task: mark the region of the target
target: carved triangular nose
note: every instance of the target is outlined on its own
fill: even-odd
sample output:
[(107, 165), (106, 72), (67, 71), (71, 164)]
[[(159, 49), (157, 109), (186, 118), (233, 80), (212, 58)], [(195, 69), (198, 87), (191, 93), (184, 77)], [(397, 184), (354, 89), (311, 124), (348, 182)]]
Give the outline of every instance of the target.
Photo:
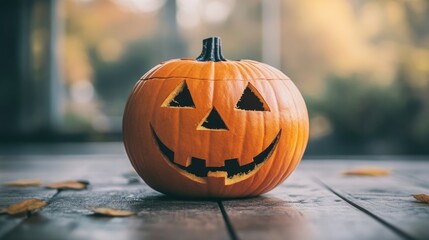
[(228, 130), (228, 129), (225, 123), (216, 109), (213, 107), (210, 112), (202, 121), (197, 128), (199, 130)]

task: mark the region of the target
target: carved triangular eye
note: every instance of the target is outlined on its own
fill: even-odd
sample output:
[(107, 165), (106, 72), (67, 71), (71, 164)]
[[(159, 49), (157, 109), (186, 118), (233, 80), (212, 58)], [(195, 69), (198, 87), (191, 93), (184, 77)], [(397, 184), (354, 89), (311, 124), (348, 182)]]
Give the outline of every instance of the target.
[(251, 111), (270, 111), (270, 109), (265, 101), (255, 87), (249, 83), (243, 93), (236, 105), (236, 109)]
[(167, 107), (180, 108), (180, 107), (185, 108), (195, 108), (195, 105), (187, 85), (186, 81), (183, 81), (179, 86), (175, 88), (173, 92), (167, 97), (161, 106), (163, 107)]

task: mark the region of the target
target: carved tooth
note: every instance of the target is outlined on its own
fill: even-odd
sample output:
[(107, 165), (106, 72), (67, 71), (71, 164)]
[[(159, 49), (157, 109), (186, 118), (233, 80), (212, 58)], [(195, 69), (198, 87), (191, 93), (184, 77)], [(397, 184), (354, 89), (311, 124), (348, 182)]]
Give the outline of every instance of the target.
[(234, 158), (236, 159), (233, 159), (225, 160), (225, 165), (224, 169), (229, 173), (232, 173), (239, 172), (240, 166), (238, 160), (238, 159)]
[(199, 167), (207, 168), (206, 167), (206, 161), (203, 159), (201, 159), (193, 157), (191, 158), (191, 162), (190, 166)]
[(237, 158), (233, 158), (235, 159), (231, 159), (225, 160), (225, 168), (231, 168), (240, 167), (240, 165)]
[(206, 177), (208, 173), (209, 170), (205, 167), (206, 161), (203, 159), (201, 159), (192, 157), (191, 162), (191, 164), (185, 169), (189, 172), (199, 177)]

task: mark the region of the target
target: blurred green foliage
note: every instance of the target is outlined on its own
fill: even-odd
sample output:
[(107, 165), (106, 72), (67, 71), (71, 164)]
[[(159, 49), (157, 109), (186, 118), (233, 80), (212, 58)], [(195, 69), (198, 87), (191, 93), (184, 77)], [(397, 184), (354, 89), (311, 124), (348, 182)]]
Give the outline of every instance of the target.
[(392, 85), (386, 87), (374, 85), (364, 76), (355, 75), (348, 78), (343, 78), (332, 76), (328, 77), (325, 88), (322, 94), (316, 98), (310, 96), (306, 97), (309, 108), (310, 116), (320, 114), (329, 119), (333, 132), (317, 141), (319, 142), (326, 140), (340, 148), (347, 149), (342, 153), (380, 153), (423, 154), (428, 152), (429, 140), (429, 126), (428, 122), (429, 110), (423, 106), (425, 99), (420, 98), (407, 81), (401, 69)]

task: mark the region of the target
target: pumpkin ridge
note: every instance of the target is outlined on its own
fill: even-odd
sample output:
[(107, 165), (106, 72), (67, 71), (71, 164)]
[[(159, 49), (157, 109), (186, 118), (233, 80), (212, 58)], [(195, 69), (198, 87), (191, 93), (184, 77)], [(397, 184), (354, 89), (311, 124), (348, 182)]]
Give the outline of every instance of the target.
[[(252, 195), (258, 195), (267, 192), (267, 189), (271, 187), (269, 186), (272, 186), (272, 182), (273, 182), (275, 178), (272, 178), (268, 183), (266, 182), (259, 182), (259, 183), (255, 188), (253, 192), (252, 190)], [(275, 159), (280, 160), (282, 159), (278, 159), (278, 155), (279, 153), (278, 151), (274, 151), (272, 155), (272, 161), (269, 163), (266, 164), (269, 165), (264, 167), (267, 167), (269, 169), (273, 169), (273, 164), (274, 164), (278, 163), (274, 161)], [(267, 171), (264, 177), (265, 177), (269, 174), (274, 174), (272, 173)], [(278, 171), (280, 171), (281, 168), (277, 167)]]
[[(214, 108), (215, 97), (217, 96), (216, 93), (216, 86), (215, 82), (211, 82), (209, 87), (213, 87), (213, 91), (209, 91), (211, 92), (211, 96), (207, 99), (210, 99), (212, 108)], [(210, 62), (210, 75), (213, 80), (215, 77), (215, 62)], [(213, 133), (215, 133), (211, 131), (209, 132), (208, 143), (207, 148), (210, 150), (210, 147), (213, 141)], [(214, 151), (209, 151), (208, 152), (208, 159), (211, 159), (213, 154), (214, 154)], [(212, 189), (211, 182), (209, 182), (209, 187), (208, 185), (209, 191), (210, 192), (214, 191)]]
[[(274, 186), (281, 183), (284, 179), (283, 177), (286, 173), (287, 175), (287, 170), (285, 171), (284, 172), (281, 177), (277, 179), (276, 184), (275, 182)], [(284, 158), (281, 160), (284, 162), (290, 162), (290, 160), (288, 158), (288, 153), (285, 153)], [(281, 112), (280, 109), (279, 105), (277, 104), (278, 108), (277, 111), (279, 113)], [(285, 86), (288, 90), (290, 92), (289, 88), (288, 88), (287, 84), (284, 84)], [(269, 189), (267, 188), (265, 189), (263, 190), (265, 191), (269, 191)], [(293, 158), (293, 155), (291, 155), (291, 158)], [(283, 163), (284, 166), (287, 163)], [(283, 168), (285, 167), (283, 166), (282, 166)], [(275, 96), (277, 96), (276, 94)], [(275, 102), (277, 103), (277, 101)], [(270, 188), (272, 188), (271, 186)], [(290, 119), (290, 116), (289, 117)], [(279, 122), (280, 124), (280, 121)]]
[[(276, 156), (281, 162), (281, 166), (277, 167), (271, 171), (275, 171), (273, 175), (278, 176), (280, 173), (281, 177), (273, 178), (264, 186), (261, 186), (263, 185), (257, 187), (254, 192), (256, 192), (263, 193), (268, 191), (281, 182), (283, 175), (288, 172), (290, 164), (294, 161), (295, 157), (294, 159), (295, 154), (291, 154), (289, 159), (288, 157), (288, 153), (286, 152), (283, 158), (280, 158)], [(298, 138), (298, 133), (297, 135), (294, 139), (290, 140), (287, 144), (289, 145), (294, 144), (293, 148), (291, 147), (290, 146), (289, 150), (293, 149), (294, 153), (296, 150), (296, 145)], [(288, 85), (284, 84), (290, 95), (291, 91)], [(288, 115), (288, 119), (293, 119), (293, 117), (289, 114), (293, 111), (288, 111), (289, 117)], [(296, 105), (295, 101), (293, 101), (294, 109), (296, 109)], [(273, 168), (272, 167), (273, 161), (269, 167)], [(277, 112), (281, 112), (280, 110)], [(286, 166), (286, 171), (285, 169)], [(282, 171), (283, 173), (280, 172)]]
[[(287, 177), (287, 173), (289, 173), (291, 167), (296, 167), (297, 165), (296, 161), (301, 158), (298, 156), (297, 158), (296, 154), (301, 152), (302, 147), (303, 148), (302, 144), (303, 138), (302, 134), (303, 130), (302, 121), (298, 121), (297, 132), (298, 130), (297, 137), (297, 138), (293, 148), (294, 151), (292, 156), (292, 160), (289, 164), (287, 168), (287, 171), (282, 175), (281, 179), (285, 179)], [(291, 90), (289, 85), (285, 84), (289, 92), (294, 95), (293, 101), (295, 106), (295, 109), (297, 109), (298, 119), (302, 119), (301, 118), (300, 108), (297, 107), (297, 104), (296, 99), (297, 95), (295, 90)]]
[[(302, 140), (300, 143), (300, 149), (298, 152), (298, 156), (295, 164), (295, 168), (296, 168), (299, 162), (298, 160), (303, 158), (304, 153), (307, 146), (309, 135), (309, 126), (308, 117), (306, 121), (300, 121), (300, 129)], [(301, 119), (305, 119), (305, 116), (308, 116), (308, 111), (306, 107), (304, 98), (299, 94), (298, 95), (298, 91), (295, 91), (295, 96), (294, 100), (300, 102), (300, 105), (304, 106), (298, 109), (298, 113), (301, 115)], [(292, 171), (294, 170), (293, 168)]]
[[(247, 68), (250, 73), (254, 73), (257, 72), (259, 76), (265, 78), (269, 79), (273, 77), (269, 75), (271, 74), (267, 74), (261, 71), (258, 66), (262, 64), (254, 64), (254, 62), (252, 61), (242, 61), (242, 64)], [(279, 76), (284, 76), (284, 74), (280, 74)]]
[[(176, 71), (176, 70), (181, 68), (184, 63), (183, 63), (179, 61), (175, 61), (168, 64), (167, 63), (167, 62), (161, 65), (161, 67), (157, 69), (150, 75), (148, 79), (152, 78), (154, 75), (162, 73), (162, 75), (171, 76), (172, 73)], [(167, 71), (165, 74), (164, 71)]]
[(169, 77), (153, 77), (145, 79), (139, 79), (139, 81), (145, 81), (164, 80), (175, 79), (180, 78), (184, 78), (193, 80), (206, 81), (250, 81), (248, 80), (255, 81), (292, 81), (291, 79), (287, 78), (282, 79), (278, 78), (261, 78), (237, 79), (236, 78), (230, 79), (214, 79), (204, 78), (200, 78), (185, 76), (173, 76)]
[[(244, 142), (246, 138), (247, 139), (248, 139), (248, 135), (249, 135), (247, 128), (242, 128), (242, 132), (243, 130), (244, 132), (245, 133), (240, 135), (244, 137), (241, 140), (240, 138), (240, 142)], [(248, 115), (246, 114), (245, 116), (243, 125), (246, 126), (247, 126), (248, 122)], [(240, 144), (240, 152), (242, 156), (240, 157), (243, 158), (243, 152), (244, 144)], [(255, 175), (255, 174), (254, 173), (251, 177), (253, 181)]]
[[(298, 126), (293, 129), (295, 130), (296, 128), (297, 132), (295, 138), (291, 141), (289, 143), (291, 147), (289, 149), (291, 154), (286, 153), (284, 157), (285, 159), (283, 166), (282, 166), (285, 170), (277, 179), (274, 185), (280, 183), (284, 180), (284, 176), (288, 174), (288, 170), (289, 171), (291, 166), (295, 165), (296, 159), (296, 155), (297, 147), (300, 143), (300, 132), (301, 132), (300, 127), (299, 127), (301, 123), (299, 115), (298, 118), (296, 118), (298, 122)], [(291, 90), (288, 84), (283, 83), (288, 91), (289, 95), (294, 95), (295, 89)], [(293, 100), (292, 98), (294, 110), (297, 110), (297, 104), (294, 98)], [(293, 115), (289, 115), (289, 119), (294, 119)], [(291, 112), (289, 113), (293, 112), (295, 111), (289, 111)], [(270, 189), (266, 189), (267, 191)]]
[[(298, 127), (296, 127), (297, 130), (296, 137), (291, 141), (288, 143), (292, 146), (289, 148), (291, 153), (290, 158), (285, 161), (283, 161), (283, 165), (282, 167), (286, 169), (277, 180), (277, 182), (281, 182), (286, 174), (287, 174), (291, 167), (293, 162), (295, 162), (296, 157), (295, 157), (297, 149), (297, 145), (299, 144), (300, 137), (300, 133), (301, 131), (299, 125), (300, 127), (300, 121), (298, 121)], [(294, 95), (294, 90), (291, 91), (288, 84), (284, 84), (287, 90), (290, 95)], [(298, 109), (297, 108), (297, 105), (294, 99), (292, 99), (293, 101), (294, 110)], [(292, 115), (289, 116), (290, 119), (294, 119)], [(288, 158), (287, 154), (283, 157)], [(300, 119), (299, 117), (296, 119)], [(268, 190), (270, 189), (266, 189), (264, 190)]]
[(237, 79), (235, 80), (239, 81), (239, 79), (249, 79), (245, 77), (247, 76), (243, 74), (243, 70), (239, 64), (233, 64), (231, 65), (231, 64), (227, 66), (231, 69), (228, 71), (236, 73), (236, 77), (235, 75), (233, 79)]
[[(281, 117), (279, 113), (281, 113), (280, 106), (278, 102), (277, 96), (278, 96), (275, 91), (275, 87), (272, 82), (268, 82), (269, 90), (270, 90), (270, 94), (264, 94), (267, 95), (271, 95), (275, 97), (275, 101), (271, 101), (275, 103), (275, 109), (278, 111), (271, 111), (272, 114), (277, 114), (272, 118), (277, 120), (276, 123), (277, 123), (276, 126), (277, 128), (281, 128)], [(264, 190), (261, 190), (259, 186), (253, 191), (253, 194), (259, 194), (265, 192), (265, 188)], [(272, 158), (274, 159), (278, 159), (279, 158), (277, 157), (280, 153), (278, 151), (274, 153), (276, 155)], [(268, 122), (264, 117), (264, 123)], [(271, 185), (271, 183), (270, 182), (267, 186)], [(266, 128), (266, 125), (264, 125), (264, 128)], [(279, 159), (279, 160), (283, 161), (283, 159)], [(271, 165), (274, 164), (272, 161)], [(283, 136), (284, 138), (287, 136)], [(263, 89), (264, 91), (266, 90), (264, 89)], [(266, 176), (267, 175), (263, 176), (266, 177)], [(271, 167), (273, 166), (268, 166)]]
[(238, 61), (236, 65), (237, 65), (236, 67), (238, 70), (243, 79), (245, 78), (246, 79), (250, 79), (247, 77), (252, 75), (253, 74), (249, 73), (249, 70), (245, 64), (244, 61)]
[[(255, 175), (254, 173), (251, 183), (250, 187), (251, 186), (255, 186), (256, 177), (254, 176), (257, 174), (261, 174), (259, 170)], [(263, 135), (265, 138), (266, 131), (265, 126), (265, 122), (264, 124), (264, 128), (262, 137)], [(275, 159), (273, 158), (272, 157), (271, 162)], [(274, 151), (273, 155), (277, 154)], [(259, 187), (255, 187), (256, 190)], [(252, 195), (253, 195), (253, 193), (249, 193)], [(246, 118), (247, 120), (247, 116), (246, 114)], [(265, 164), (266, 165), (269, 165), (267, 164), (269, 163)], [(267, 166), (269, 167), (271, 167), (271, 166)], [(281, 127), (280, 130), (281, 132)], [(268, 167), (266, 166), (264, 166), (266, 167)], [(263, 139), (262, 140), (263, 142)]]
[[(264, 139), (266, 140), (267, 133), (266, 124), (269, 122), (265, 120), (267, 116), (266, 114), (261, 114), (260, 116), (259, 114), (257, 121), (261, 123), (262, 123), (263, 127), (262, 134), (263, 137), (262, 138), (258, 138), (260, 143), (259, 146), (263, 147), (266, 141), (264, 141)], [(268, 109), (268, 112), (271, 112), (267, 103), (266, 104), (266, 100), (264, 98), (264, 94), (261, 93), (263, 89), (261, 86), (260, 81), (258, 85), (258, 83), (256, 83), (253, 85), (253, 89), (259, 96), (263, 102), (264, 106), (265, 104)], [(279, 131), (282, 132), (282, 128), (278, 127)], [(273, 158), (272, 161), (270, 162), (273, 162)]]
[(280, 70), (269, 65), (264, 63), (260, 63), (261, 68), (265, 69), (264, 70), (264, 71), (270, 72), (271, 75), (274, 76), (281, 74), (283, 74)]
[(278, 69), (267, 64), (254, 61), (245, 61), (245, 63), (249, 65), (252, 69), (256, 69), (261, 72), (263, 76), (266, 76), (265, 72), (268, 72), (270, 76), (270, 77), (267, 78), (276, 78), (276, 76), (284, 76), (288, 78), (285, 74)]
[[(253, 79), (261, 79), (265, 80), (276, 79), (291, 79), (285, 75), (279, 70), (268, 65), (260, 63), (256, 65), (254, 62), (246, 60), (244, 61), (213, 62), (199, 62), (193, 61), (189, 64), (178, 59), (179, 60), (172, 60), (168, 62), (161, 65), (153, 70), (150, 75), (146, 74), (139, 79), (144, 79), (161, 78), (166, 79), (174, 76), (171, 75), (181, 71), (176, 71), (179, 68), (183, 68), (183, 65), (192, 65), (191, 68), (199, 69), (203, 69), (209, 64), (214, 67), (218, 67), (223, 68), (222, 72), (233, 74), (233, 75), (239, 73), (241, 78), (234, 77), (234, 80)], [(213, 76), (209, 77), (203, 77), (200, 75), (207, 75), (203, 73), (198, 75), (194, 74), (194, 77), (200, 79), (213, 79)], [(184, 77), (192, 77), (189, 75), (189, 71), (184, 75), (182, 70), (181, 72), (183, 73), (176, 76), (177, 78)], [(225, 80), (225, 78), (216, 78), (213, 80)], [(255, 72), (257, 72), (257, 77), (255, 77)], [(168, 72), (164, 72), (167, 68)], [(267, 70), (265, 72), (261, 70)]]

